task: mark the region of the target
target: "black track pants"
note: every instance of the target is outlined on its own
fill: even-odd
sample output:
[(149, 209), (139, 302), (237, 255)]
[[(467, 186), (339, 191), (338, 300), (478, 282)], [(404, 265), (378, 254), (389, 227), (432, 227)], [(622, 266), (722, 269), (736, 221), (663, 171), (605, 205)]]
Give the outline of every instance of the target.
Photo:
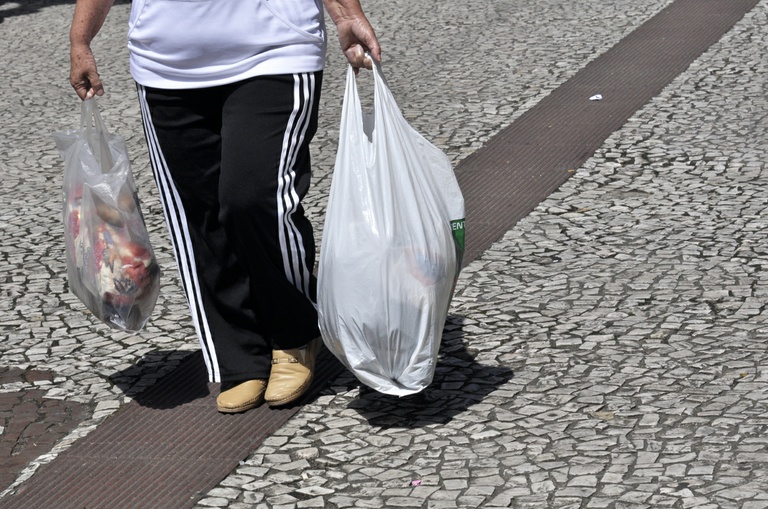
[(316, 281), (312, 274), (315, 252), (312, 228), (300, 204), (310, 185), (309, 144), (316, 131), (321, 72), (307, 74), (264, 76), (229, 85), (202, 89), (162, 90), (139, 86), (138, 91), (148, 148), (184, 288), (212, 382), (268, 378), (272, 350), (300, 347), (319, 335), (315, 305)]

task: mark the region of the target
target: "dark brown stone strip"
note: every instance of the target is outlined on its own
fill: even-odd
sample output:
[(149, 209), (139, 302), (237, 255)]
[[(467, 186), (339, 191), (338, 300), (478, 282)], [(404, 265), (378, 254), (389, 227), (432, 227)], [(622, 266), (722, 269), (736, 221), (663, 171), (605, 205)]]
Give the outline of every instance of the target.
[[(45, 398), (45, 388), (30, 388), (14, 392), (0, 393), (0, 426), (3, 430), (0, 434), (0, 492), (11, 485), (30, 462), (49, 452), (55, 443), (64, 437), (92, 415), (94, 405)], [(0, 367), (0, 384), (21, 383), (29, 384), (39, 381), (53, 381), (53, 375), (50, 371), (30, 370), (10, 367)]]
[[(2, 499), (3, 509), (38, 507), (55, 508), (96, 508), (101, 507), (133, 509), (142, 507), (178, 509), (191, 506), (208, 491), (214, 487), (252, 451), (299, 410), (301, 403), (282, 409), (274, 409), (264, 406), (243, 414), (223, 415), (216, 412), (214, 398), (218, 391), (218, 384), (208, 384), (201, 354), (197, 352), (191, 355), (177, 368), (109, 418), (95, 430), (40, 469), (31, 479), (21, 484), (15, 492)], [(321, 356), (313, 386), (303, 402), (311, 399), (343, 370), (342, 366), (325, 349)]]

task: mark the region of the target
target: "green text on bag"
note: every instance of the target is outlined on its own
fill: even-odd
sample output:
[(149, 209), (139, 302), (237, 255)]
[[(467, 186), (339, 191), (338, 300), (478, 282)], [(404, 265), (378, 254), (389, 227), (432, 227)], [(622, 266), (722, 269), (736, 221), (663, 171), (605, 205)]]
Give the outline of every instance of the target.
[(465, 219), (463, 218), (461, 219), (453, 220), (450, 222), (453, 236), (454, 242), (456, 246), (457, 258), (457, 262), (460, 266), (465, 248)]

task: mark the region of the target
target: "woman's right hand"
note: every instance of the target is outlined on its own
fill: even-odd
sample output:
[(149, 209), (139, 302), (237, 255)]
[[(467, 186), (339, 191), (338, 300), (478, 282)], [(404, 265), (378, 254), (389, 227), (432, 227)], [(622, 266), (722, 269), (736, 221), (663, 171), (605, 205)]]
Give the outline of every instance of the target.
[(102, 96), (104, 93), (104, 88), (98, 73), (94, 56), (88, 45), (72, 45), (70, 49), (70, 83), (79, 97), (83, 100), (89, 99), (95, 96)]

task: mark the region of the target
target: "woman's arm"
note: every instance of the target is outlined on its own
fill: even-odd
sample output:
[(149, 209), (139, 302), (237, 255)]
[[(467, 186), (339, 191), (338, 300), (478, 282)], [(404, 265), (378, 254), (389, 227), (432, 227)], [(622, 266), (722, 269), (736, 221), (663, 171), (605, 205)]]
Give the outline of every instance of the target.
[(82, 99), (88, 99), (96, 95), (104, 95), (104, 89), (98, 74), (95, 60), (89, 45), (102, 26), (110, 9), (114, 3), (114, 0), (77, 0), (73, 19), (70, 30), (70, 82), (78, 96)]

